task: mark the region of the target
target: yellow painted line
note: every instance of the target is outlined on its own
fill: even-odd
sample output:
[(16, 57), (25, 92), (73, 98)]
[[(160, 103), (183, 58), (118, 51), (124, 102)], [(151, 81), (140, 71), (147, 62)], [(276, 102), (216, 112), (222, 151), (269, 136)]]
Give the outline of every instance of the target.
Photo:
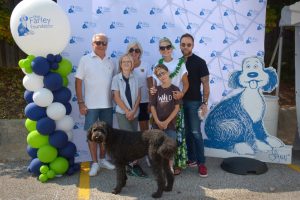
[(300, 172), (300, 166), (292, 164), (289, 164), (288, 167), (298, 172)]
[(90, 196), (90, 178), (88, 173), (90, 169), (90, 163), (88, 162), (84, 162), (82, 163), (81, 164), (80, 177), (79, 182), (78, 199), (79, 200), (89, 200)]

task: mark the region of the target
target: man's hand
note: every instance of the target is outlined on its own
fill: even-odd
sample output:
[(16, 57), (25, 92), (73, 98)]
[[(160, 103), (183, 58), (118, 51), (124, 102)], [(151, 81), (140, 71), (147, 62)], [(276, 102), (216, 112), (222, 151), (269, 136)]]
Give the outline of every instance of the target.
[(88, 110), (88, 109), (84, 103), (79, 103), (79, 110), (81, 115), (86, 115)]

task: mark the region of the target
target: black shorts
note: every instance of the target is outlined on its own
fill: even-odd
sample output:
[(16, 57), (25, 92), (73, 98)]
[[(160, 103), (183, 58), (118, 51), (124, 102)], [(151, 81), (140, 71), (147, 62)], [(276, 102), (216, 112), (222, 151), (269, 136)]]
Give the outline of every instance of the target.
[(149, 120), (148, 105), (148, 103), (141, 103), (140, 102), (139, 107), (140, 111), (139, 109), (138, 121), (145, 121)]

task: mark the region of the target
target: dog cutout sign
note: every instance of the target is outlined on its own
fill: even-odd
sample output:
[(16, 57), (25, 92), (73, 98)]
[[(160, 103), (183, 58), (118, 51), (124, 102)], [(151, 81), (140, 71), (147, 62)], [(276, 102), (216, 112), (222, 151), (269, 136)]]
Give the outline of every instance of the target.
[(281, 140), (274, 136), (269, 134), (264, 124), (263, 120), (267, 106), (264, 97), (263, 92), (271, 93), (277, 87), (278, 81), (278, 77), (276, 71), (273, 67), (269, 67), (265, 68), (263, 60), (259, 57), (248, 57), (243, 60), (241, 70), (231, 73), (228, 83), (228, 87), (232, 88), (231, 92), (215, 106), (211, 110), (206, 118), (204, 127), (206, 138), (204, 136), (205, 151), (207, 156), (220, 157), (224, 158), (237, 156), (254, 158), (266, 162), (290, 164), (291, 162), (291, 146), (285, 145)]

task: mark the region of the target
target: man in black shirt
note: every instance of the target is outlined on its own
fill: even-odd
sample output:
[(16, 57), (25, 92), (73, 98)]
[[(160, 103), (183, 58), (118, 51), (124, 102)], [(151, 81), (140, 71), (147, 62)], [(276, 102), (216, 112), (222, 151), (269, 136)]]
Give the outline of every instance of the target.
[[(198, 172), (201, 177), (208, 177), (207, 169), (205, 165), (204, 147), (202, 135), (200, 127), (200, 120), (198, 116), (198, 110), (201, 110), (203, 116), (207, 113), (208, 109), (207, 107), (210, 89), (209, 86), (209, 72), (206, 63), (203, 59), (196, 55), (192, 52), (194, 45), (194, 39), (192, 35), (187, 33), (182, 35), (180, 41), (180, 48), (182, 52), (186, 62), (186, 66), (188, 74), (189, 87), (183, 98), (183, 102), (186, 140), (188, 157), (189, 160), (187, 164), (191, 167), (198, 166)], [(200, 90), (201, 84), (203, 85), (203, 95)]]

